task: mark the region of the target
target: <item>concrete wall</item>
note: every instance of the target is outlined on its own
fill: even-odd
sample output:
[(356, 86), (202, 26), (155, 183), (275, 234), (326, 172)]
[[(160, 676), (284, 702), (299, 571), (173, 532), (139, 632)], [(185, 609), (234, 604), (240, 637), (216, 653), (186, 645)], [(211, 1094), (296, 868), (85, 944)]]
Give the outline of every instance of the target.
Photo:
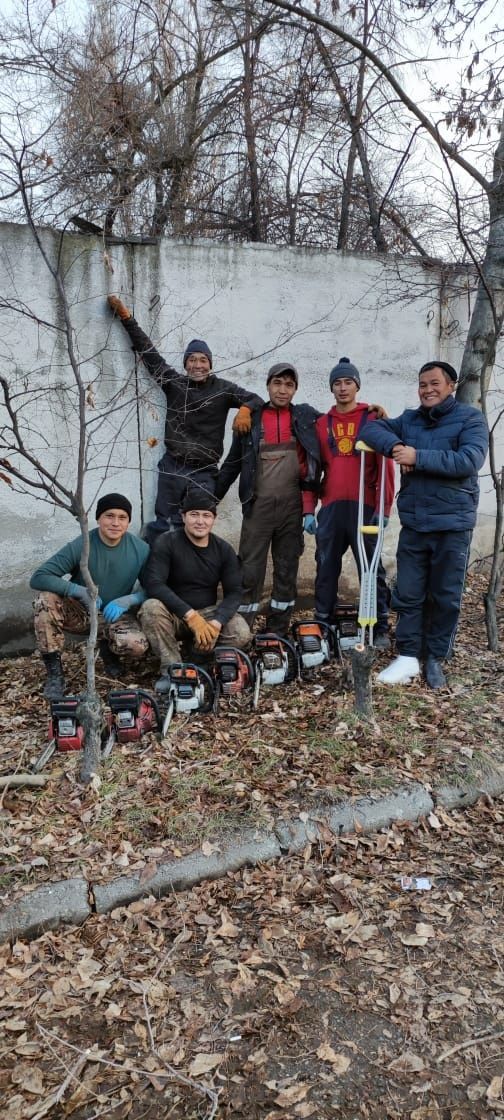
[[(98, 494), (117, 489), (129, 494), (134, 504), (134, 529), (152, 516), (156, 483), (156, 463), (162, 452), (163, 397), (136, 363), (122, 325), (111, 317), (104, 299), (109, 291), (120, 293), (167, 360), (180, 367), (184, 344), (194, 336), (207, 339), (214, 353), (214, 369), (248, 387), (262, 392), (268, 365), (283, 358), (294, 362), (300, 371), (299, 398), (325, 411), (331, 405), (327, 373), (338, 358), (346, 353), (362, 372), (362, 400), (382, 402), (392, 416), (416, 403), (417, 370), (422, 362), (438, 355), (458, 365), (472, 305), (464, 272), (452, 277), (448, 285), (441, 269), (424, 269), (418, 261), (269, 246), (163, 242), (154, 246), (126, 245), (104, 249), (99, 239), (45, 232), (41, 235), (44, 250), (53, 262), (60, 252), (71, 310), (76, 350), (89, 398), (88, 416), (90, 443), (85, 495), (92, 511)], [(75, 484), (78, 431), (75, 412), (75, 390), (64, 340), (61, 310), (55, 285), (28, 228), (0, 224), (0, 360), (2, 372), (20, 395), (16, 400), (25, 406), (26, 440), (70, 490)], [(0, 484), (2, 583), (0, 591), (0, 631), (7, 653), (29, 629), (30, 606), (29, 577), (35, 566), (79, 531), (68, 513)], [(217, 531), (237, 544), (241, 515), (236, 485), (222, 504)], [(488, 477), (483, 477), (480, 525), (474, 548), (484, 555), (488, 550), (493, 514), (493, 493)], [(309, 540), (302, 563), (301, 586), (310, 587), (313, 576), (313, 540)], [(398, 526), (394, 518), (387, 533), (385, 560), (392, 567)]]

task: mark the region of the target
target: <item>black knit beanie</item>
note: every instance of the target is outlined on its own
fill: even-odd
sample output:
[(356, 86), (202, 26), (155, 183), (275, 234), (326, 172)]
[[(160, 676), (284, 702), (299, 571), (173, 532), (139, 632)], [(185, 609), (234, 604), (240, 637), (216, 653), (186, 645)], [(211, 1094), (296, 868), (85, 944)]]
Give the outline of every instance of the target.
[(277, 363), (269, 368), (266, 381), (267, 386), (273, 378), (285, 375), (290, 375), (294, 381), (297, 388), (298, 384), (298, 374), (296, 369), (291, 363), (286, 362), (284, 363)]
[(183, 357), (183, 361), (184, 369), (186, 366), (186, 361), (189, 356), (195, 353), (203, 353), (209, 360), (210, 364), (210, 368), (212, 368), (212, 353), (206, 342), (204, 340), (194, 339), (187, 344)]
[(434, 360), (424, 364), (419, 371), (419, 376), (423, 373), (437, 367), (441, 368), (445, 372), (452, 382), (456, 383), (458, 379), (457, 373), (453, 366), (446, 362), (439, 360)]
[(184, 512), (199, 510), (209, 511), (216, 514), (217, 506), (217, 500), (215, 496), (202, 488), (195, 487), (186, 490), (180, 509)]
[(348, 378), (353, 380), (357, 385), (359, 389), (361, 384), (360, 378), (360, 374), (356, 367), (351, 363), (349, 357), (341, 357), (338, 363), (330, 372), (329, 381), (330, 388), (332, 389), (334, 382), (339, 379)]
[(96, 509), (96, 520), (98, 521), (102, 514), (112, 509), (119, 509), (125, 511), (128, 515), (131, 522), (132, 507), (131, 502), (123, 495), (119, 493), (111, 493), (101, 497), (98, 501)]

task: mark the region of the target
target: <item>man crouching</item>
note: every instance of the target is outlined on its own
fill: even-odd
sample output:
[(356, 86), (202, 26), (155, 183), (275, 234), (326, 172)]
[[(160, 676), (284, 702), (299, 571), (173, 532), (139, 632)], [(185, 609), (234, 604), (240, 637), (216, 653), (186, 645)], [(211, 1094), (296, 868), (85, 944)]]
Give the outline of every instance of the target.
[[(162, 675), (156, 686), (158, 691), (168, 691), (170, 666), (181, 659), (179, 643), (190, 644), (199, 652), (209, 653), (217, 643), (246, 649), (252, 640), (248, 625), (237, 612), (242, 593), (242, 579), (239, 561), (231, 545), (212, 533), (216, 515), (216, 499), (201, 488), (188, 492), (182, 504), (183, 529), (160, 535), (153, 548), (142, 581), (148, 596), (139, 613), (141, 624), (154, 653), (159, 657)], [(222, 588), (222, 600), (217, 602), (219, 584)]]
[[(139, 660), (148, 651), (148, 643), (133, 613), (145, 597), (143, 590), (134, 588), (145, 566), (149, 552), (149, 546), (129, 531), (132, 509), (129, 499), (117, 492), (100, 497), (96, 510), (97, 529), (90, 530), (89, 539), (89, 569), (91, 577), (98, 589), (96, 604), (99, 611), (100, 652), (107, 676), (118, 677), (123, 674), (116, 654)], [(65, 631), (85, 635), (89, 630), (90, 596), (84, 584), (80, 566), (83, 540), (80, 536), (67, 544), (35, 571), (30, 581), (30, 587), (40, 592), (34, 603), (34, 625), (36, 642), (46, 667), (47, 677), (44, 694), (47, 699), (58, 700), (64, 695), (65, 683), (61, 659)]]

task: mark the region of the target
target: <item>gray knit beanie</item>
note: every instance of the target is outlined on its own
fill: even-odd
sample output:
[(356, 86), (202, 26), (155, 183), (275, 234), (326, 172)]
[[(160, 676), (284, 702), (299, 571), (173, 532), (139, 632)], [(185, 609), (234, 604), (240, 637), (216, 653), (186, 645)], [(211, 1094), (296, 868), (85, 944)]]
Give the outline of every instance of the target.
[(341, 357), (338, 363), (330, 372), (329, 381), (330, 388), (332, 389), (334, 382), (339, 379), (346, 378), (350, 378), (356, 383), (359, 388), (361, 384), (359, 371), (357, 369), (350, 361), (349, 357)]

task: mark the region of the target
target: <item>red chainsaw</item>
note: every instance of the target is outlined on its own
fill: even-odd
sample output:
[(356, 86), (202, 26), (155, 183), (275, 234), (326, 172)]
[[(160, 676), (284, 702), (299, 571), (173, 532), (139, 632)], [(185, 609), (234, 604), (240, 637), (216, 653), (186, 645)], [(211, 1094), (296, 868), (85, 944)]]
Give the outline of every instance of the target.
[(220, 697), (227, 697), (236, 696), (247, 688), (252, 688), (255, 680), (254, 668), (251, 660), (245, 652), (234, 647), (218, 646), (214, 648), (212, 670), (214, 681), (214, 690), (213, 710), (214, 714), (218, 714)]

